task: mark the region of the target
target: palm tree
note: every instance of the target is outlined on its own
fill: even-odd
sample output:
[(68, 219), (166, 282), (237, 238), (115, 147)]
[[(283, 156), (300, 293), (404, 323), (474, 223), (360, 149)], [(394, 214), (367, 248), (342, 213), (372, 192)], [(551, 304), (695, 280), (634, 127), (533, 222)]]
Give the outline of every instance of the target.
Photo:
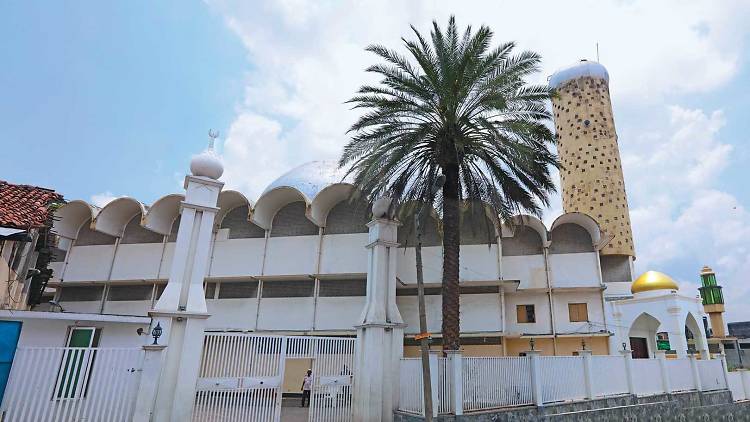
[[(399, 203), (410, 201), (433, 201), (443, 219), (442, 332), (444, 350), (457, 350), (459, 346), (459, 264), (461, 203), (481, 201), (506, 220), (520, 211), (538, 215), (555, 188), (550, 176), (550, 167), (558, 166), (557, 157), (548, 147), (555, 139), (547, 124), (552, 120), (547, 105), (551, 92), (547, 86), (529, 85), (524, 78), (539, 71), (540, 55), (527, 51), (513, 55), (514, 43), (509, 41), (491, 50), (492, 31), (483, 25), (475, 34), (469, 26), (460, 37), (453, 16), (444, 32), (435, 21), (428, 41), (412, 26), (416, 40), (403, 39), (409, 58), (377, 44), (366, 49), (386, 62), (366, 69), (383, 77), (379, 84), (362, 86), (348, 103), (367, 111), (349, 128), (352, 137), (344, 149), (339, 165), (350, 167), (357, 186), (372, 199), (387, 195)], [(433, 200), (429, 189), (440, 174), (445, 175), (445, 183)]]

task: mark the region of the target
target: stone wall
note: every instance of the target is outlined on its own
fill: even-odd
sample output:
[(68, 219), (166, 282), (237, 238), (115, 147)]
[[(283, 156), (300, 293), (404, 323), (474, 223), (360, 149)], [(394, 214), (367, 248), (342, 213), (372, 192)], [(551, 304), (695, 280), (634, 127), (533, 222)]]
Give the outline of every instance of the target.
[[(702, 421), (750, 421), (750, 402), (734, 403), (728, 390), (704, 393), (693, 392), (643, 397), (626, 396), (537, 407), (527, 407), (497, 411), (480, 412), (458, 416), (449, 415), (440, 417), (434, 420), (442, 422), (503, 422), (507, 421), (520, 422), (545, 421), (563, 422), (626, 421), (673, 422)], [(395, 412), (394, 422), (411, 422), (422, 421), (424, 418)]]

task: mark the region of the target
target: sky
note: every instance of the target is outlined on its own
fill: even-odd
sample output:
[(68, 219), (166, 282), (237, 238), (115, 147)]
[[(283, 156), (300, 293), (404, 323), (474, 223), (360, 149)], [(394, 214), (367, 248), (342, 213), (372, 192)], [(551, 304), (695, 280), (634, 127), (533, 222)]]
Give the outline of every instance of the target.
[[(118, 196), (131, 196), (147, 204), (168, 193), (179, 192), (191, 156), (206, 147), (208, 129), (219, 130), (226, 184), (255, 200), (269, 183), (294, 166), (316, 159), (336, 159), (347, 140), (346, 130), (358, 115), (345, 104), (361, 84), (375, 81), (363, 70), (378, 60), (363, 49), (372, 43), (402, 49), (401, 36), (410, 37), (410, 24), (426, 32), (434, 19), (444, 26), (452, 13), (460, 26), (491, 26), (497, 43), (515, 40), (519, 50), (534, 50), (543, 56), (543, 70), (529, 82), (543, 83), (557, 69), (584, 58), (598, 59), (607, 67), (636, 245), (636, 271), (660, 270), (674, 277), (686, 292), (696, 292), (701, 266), (710, 264), (724, 288), (729, 320), (750, 320), (750, 191), (748, 187), (750, 88), (750, 3), (743, 1), (467, 1), (234, 1), (229, 0), (138, 2), (0, 2), (0, 49), (5, 55), (0, 71), (0, 141), (2, 147), (0, 179), (55, 188), (69, 199), (82, 199), (101, 205)], [(543, 217), (550, 223), (562, 210), (557, 195)]]

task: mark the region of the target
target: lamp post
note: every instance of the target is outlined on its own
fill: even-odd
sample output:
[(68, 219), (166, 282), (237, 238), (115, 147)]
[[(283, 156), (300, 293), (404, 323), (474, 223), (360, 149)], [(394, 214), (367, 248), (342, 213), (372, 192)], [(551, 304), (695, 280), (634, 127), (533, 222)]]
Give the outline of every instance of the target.
[(420, 342), (420, 346), (422, 369), (424, 405), (425, 421), (433, 421), (433, 413), (432, 390), (429, 362), (429, 343), (430, 335), (427, 329), (426, 314), (424, 294), (423, 267), (421, 250), (424, 231), (424, 226), (422, 223), (422, 215), (424, 210), (424, 206), (427, 202), (431, 204), (435, 194), (440, 190), (445, 182), (445, 176), (441, 174), (435, 180), (430, 188), (428, 201), (421, 203), (415, 215), (416, 235), (415, 255), (418, 297), (419, 314), (420, 334), (416, 337)]

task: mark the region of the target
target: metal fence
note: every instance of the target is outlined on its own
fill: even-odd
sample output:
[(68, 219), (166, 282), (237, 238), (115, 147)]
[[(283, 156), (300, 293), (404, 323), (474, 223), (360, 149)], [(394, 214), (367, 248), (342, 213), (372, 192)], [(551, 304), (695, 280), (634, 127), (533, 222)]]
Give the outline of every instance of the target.
[[(695, 390), (708, 391), (727, 388), (726, 377), (721, 359), (699, 360), (692, 358), (668, 359), (633, 359), (621, 356), (588, 356), (560, 357), (530, 356), (522, 357), (455, 357), (459, 361), (431, 356), (431, 374), (438, 379), (433, 379), (433, 398), (439, 414), (471, 412), (506, 407), (583, 400), (629, 394), (641, 396)], [(423, 414), (423, 397), (421, 360), (416, 358), (401, 359), (400, 401), (399, 406), (400, 411), (416, 414)], [(457, 380), (449, 376), (455, 363), (459, 363), (462, 376)], [(452, 395), (459, 391), (461, 400), (455, 401)], [(455, 402), (461, 409), (451, 408)], [(733, 380), (735, 388), (739, 381)]]
[(16, 352), (8, 384), (2, 405), (3, 421), (130, 421), (133, 416), (137, 391), (140, 380), (143, 350), (139, 348), (89, 348), (67, 347), (19, 347)]

